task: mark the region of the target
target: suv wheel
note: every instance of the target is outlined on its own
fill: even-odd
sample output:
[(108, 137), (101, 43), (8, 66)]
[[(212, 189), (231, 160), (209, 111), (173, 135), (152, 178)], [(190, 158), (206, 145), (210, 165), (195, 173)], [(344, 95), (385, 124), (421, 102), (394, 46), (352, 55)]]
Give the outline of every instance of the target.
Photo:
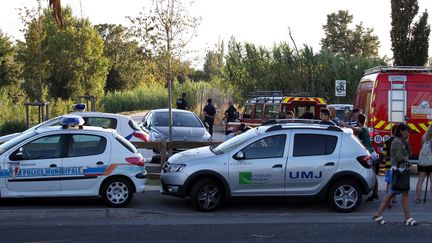
[(207, 212), (216, 210), (220, 203), (222, 199), (222, 192), (221, 187), (218, 183), (213, 180), (209, 179), (200, 180), (192, 187), (190, 195), (190, 201), (193, 207), (195, 207), (198, 211), (202, 211)]
[(112, 178), (103, 183), (101, 191), (101, 195), (103, 199), (109, 206), (114, 207), (123, 207), (128, 204), (131, 200), (133, 196), (133, 189), (129, 181), (122, 178)]
[(362, 194), (360, 188), (358, 184), (351, 181), (343, 180), (335, 183), (330, 189), (328, 198), (330, 203), (335, 210), (339, 212), (351, 212), (355, 210), (359, 205), (362, 199)]

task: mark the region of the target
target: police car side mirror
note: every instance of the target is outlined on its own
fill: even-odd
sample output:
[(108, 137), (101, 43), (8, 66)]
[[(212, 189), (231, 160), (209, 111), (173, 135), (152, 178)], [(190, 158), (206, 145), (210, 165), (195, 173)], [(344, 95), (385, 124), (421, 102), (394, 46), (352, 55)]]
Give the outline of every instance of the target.
[(23, 151), (22, 153), (22, 149), (21, 147), (18, 151), (13, 154), (12, 153), (11, 160), (17, 161), (18, 160), (23, 160), (24, 158)]
[(245, 156), (243, 152), (241, 151), (240, 151), (234, 155), (233, 158), (237, 160), (240, 160), (245, 159)]

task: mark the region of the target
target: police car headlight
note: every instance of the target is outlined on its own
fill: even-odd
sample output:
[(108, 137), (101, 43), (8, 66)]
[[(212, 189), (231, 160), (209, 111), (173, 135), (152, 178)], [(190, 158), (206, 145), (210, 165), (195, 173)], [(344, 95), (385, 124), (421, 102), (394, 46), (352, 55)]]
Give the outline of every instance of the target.
[(166, 137), (163, 135), (155, 131), (151, 131), (149, 135), (150, 137), (150, 141), (154, 141), (152, 142), (166, 140)]
[(187, 165), (183, 164), (178, 164), (166, 163), (163, 168), (164, 171), (168, 173), (177, 172), (179, 172)]

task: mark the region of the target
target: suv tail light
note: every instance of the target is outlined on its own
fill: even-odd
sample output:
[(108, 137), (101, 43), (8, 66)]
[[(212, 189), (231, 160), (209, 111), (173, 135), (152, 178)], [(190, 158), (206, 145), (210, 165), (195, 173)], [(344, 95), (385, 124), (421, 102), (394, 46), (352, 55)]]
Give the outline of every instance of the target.
[(139, 166), (144, 166), (144, 159), (140, 157), (131, 157), (124, 159), (129, 163)]
[(365, 155), (363, 156), (359, 156), (356, 158), (357, 160), (362, 166), (366, 168), (370, 168), (372, 167), (372, 163), (370, 159), (370, 156)]

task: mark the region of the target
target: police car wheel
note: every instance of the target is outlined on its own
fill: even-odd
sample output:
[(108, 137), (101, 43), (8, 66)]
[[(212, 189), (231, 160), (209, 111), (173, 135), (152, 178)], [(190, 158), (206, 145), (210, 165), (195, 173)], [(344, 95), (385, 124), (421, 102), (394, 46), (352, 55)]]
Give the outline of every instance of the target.
[(128, 204), (131, 200), (133, 196), (133, 189), (129, 181), (122, 178), (111, 178), (103, 184), (102, 188), (101, 195), (106, 204), (112, 207), (123, 207)]
[(362, 193), (359, 185), (355, 182), (343, 180), (337, 182), (333, 184), (329, 192), (328, 198), (330, 203), (335, 210), (339, 212), (351, 212), (355, 210), (359, 205), (362, 200)]
[(213, 180), (209, 179), (204, 179), (199, 181), (192, 187), (190, 195), (190, 201), (193, 207), (200, 211), (207, 212), (216, 210), (220, 204), (222, 200), (222, 188), (218, 183)]

